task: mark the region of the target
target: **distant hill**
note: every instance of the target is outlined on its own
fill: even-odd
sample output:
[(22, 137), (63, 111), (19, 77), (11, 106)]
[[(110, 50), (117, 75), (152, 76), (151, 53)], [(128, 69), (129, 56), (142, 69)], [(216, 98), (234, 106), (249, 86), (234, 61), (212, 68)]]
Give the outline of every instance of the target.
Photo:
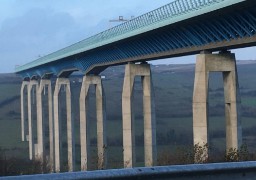
[(13, 73), (0, 73), (0, 83), (20, 83), (22, 80), (23, 79), (19, 76)]

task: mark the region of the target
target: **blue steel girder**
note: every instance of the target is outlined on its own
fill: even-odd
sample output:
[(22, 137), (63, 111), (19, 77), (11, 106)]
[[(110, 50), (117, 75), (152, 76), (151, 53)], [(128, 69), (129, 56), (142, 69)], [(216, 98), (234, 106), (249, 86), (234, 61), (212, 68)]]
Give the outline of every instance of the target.
[(164, 41), (162, 40), (162, 41), (166, 46), (170, 48), (170, 50), (175, 49), (175, 45), (170, 41), (169, 42), (169, 37), (164, 36), (164, 34), (160, 34), (159, 36), (161, 39), (168, 39), (168, 41)]
[(188, 29), (193, 35), (194, 33), (196, 37), (197, 36), (200, 40), (202, 43), (202, 44), (206, 44), (210, 42), (206, 39), (208, 38), (203, 37), (204, 34), (200, 34), (197, 30), (196, 32), (196, 28), (194, 26), (193, 28), (189, 27)]
[(151, 36), (147, 38), (146, 39), (146, 40), (151, 47), (155, 49), (155, 53), (158, 53), (162, 51), (162, 47), (159, 45), (157, 41), (153, 40), (154, 35)]
[(232, 27), (228, 26), (226, 26), (226, 24), (224, 20), (221, 20), (217, 22), (221, 28), (222, 28), (227, 32), (229, 32), (229, 38), (233, 39), (237, 38), (237, 34), (236, 36), (235, 32), (233, 32)]
[(208, 32), (207, 34), (204, 29), (196, 24), (195, 23), (194, 29), (199, 33), (200, 33), (205, 36), (205, 37), (209, 43), (214, 42), (214, 38), (212, 37), (211, 36)]
[(251, 30), (252, 31), (256, 31), (256, 27), (252, 26), (249, 22), (250, 19), (246, 19), (245, 17), (238, 15), (238, 16), (241, 20), (243, 22), (247, 24), (247, 25)]
[(141, 48), (143, 52), (142, 55), (148, 54), (153, 52), (150, 51), (150, 49), (147, 45), (147, 44), (140, 41), (137, 42), (137, 43), (140, 48)]
[(169, 45), (173, 47), (174, 46), (173, 50), (174, 49), (176, 49), (180, 47), (178, 43), (176, 43), (176, 42), (172, 37), (172, 35), (167, 32), (168, 33), (163, 33), (162, 35), (168, 38), (165, 39), (169, 40), (165, 42), (168, 42), (166, 43), (171, 42), (172, 45)]
[(115, 47), (123, 57), (124, 58), (128, 58), (129, 56), (126, 52), (122, 51), (118, 46), (115, 46)]
[[(165, 32), (170, 35), (170, 40), (171, 38), (176, 45), (177, 45), (177, 48), (175, 49), (182, 48), (186, 47), (185, 43), (179, 38), (174, 35), (175, 33), (176, 32)], [(181, 33), (181, 31), (177, 32), (176, 33)]]
[(176, 32), (178, 31), (173, 31), (172, 34), (172, 39), (176, 40), (177, 43), (180, 43), (181, 46), (178, 46), (179, 48), (182, 47), (190, 46), (191, 44), (191, 43), (190, 39), (188, 39), (181, 36), (183, 35), (179, 35), (183, 32), (182, 31)]
[(143, 53), (142, 48), (138, 46), (138, 42), (136, 41), (134, 42), (132, 42), (132, 46), (131, 47), (135, 53), (135, 56), (141, 56)]
[[(168, 54), (162, 57), (166, 57), (174, 51), (182, 51), (190, 53), (189, 51), (195, 49), (195, 48), (204, 50), (207, 45), (207, 49), (211, 49), (211, 45), (219, 43), (232, 42), (230, 41), (256, 36), (256, 3), (252, 6), (245, 8), (230, 10), (230, 8), (226, 14), (224, 11), (215, 15), (203, 15), (194, 19), (192, 21), (188, 20), (184, 21), (158, 29), (155, 29), (147, 33), (140, 34), (122, 41), (118, 41), (92, 50), (81, 53), (75, 56), (71, 56), (61, 60), (39, 66), (33, 69), (33, 68), (21, 73), (22, 77), (31, 77), (35, 75), (41, 76), (46, 73), (58, 74), (64, 69), (76, 69), (88, 73), (95, 67), (103, 65), (106, 66), (114, 64), (122, 64), (131, 61), (141, 61), (155, 59), (158, 57), (151, 58), (150, 55), (164, 54)], [(169, 6), (171, 6), (162, 7), (158, 12), (151, 12), (142, 16), (132, 23), (116, 27), (112, 33), (119, 33), (126, 28), (134, 28), (138, 26), (143, 26), (147, 19), (152, 21), (152, 23), (162, 18), (169, 13), (180, 13), (191, 8), (199, 8), (201, 3), (206, 3), (211, 1), (180, 1)], [(113, 34), (104, 34), (103, 38), (108, 38), (105, 36), (110, 36)], [(221, 45), (218, 49), (222, 49)], [(187, 8), (180, 8), (185, 6)]]
[[(188, 27), (187, 29), (190, 29), (189, 33), (187, 34), (182, 33), (180, 28), (178, 32), (176, 29), (171, 29), (171, 31), (165, 32), (163, 36), (163, 34), (154, 36), (151, 39), (149, 44), (152, 46), (152, 39), (154, 40), (157, 47), (154, 49), (156, 53), (163, 50), (160, 47), (165, 48), (169, 43), (169, 49), (173, 49), (176, 43), (176, 48), (182, 48), (189, 47), (188, 43), (183, 43), (190, 39), (191, 42), (191, 37), (194, 38), (192, 41), (195, 45), (190, 45), (190, 47), (200, 44), (209, 44), (213, 42), (229, 41), (233, 39), (237, 39), (246, 37), (255, 36), (255, 22), (246, 21), (241, 23), (241, 19), (246, 19), (250, 18), (244, 12), (239, 14), (230, 14), (236, 17), (235, 15), (242, 17), (243, 18), (226, 18), (230, 16), (221, 17), (202, 23), (196, 23)], [(256, 17), (254, 11), (250, 11), (249, 15), (253, 15), (253, 17)], [(171, 35), (172, 40), (176, 42), (171, 45), (169, 38)], [(249, 24), (252, 30), (250, 32), (247, 25), (246, 28), (245, 23)], [(182, 41), (177, 34), (181, 34), (183, 37)], [(226, 19), (229, 19), (228, 23), (226, 23)], [(206, 26), (210, 24), (210, 28)], [(201, 27), (207, 27), (205, 29)], [(197, 30), (199, 29), (199, 32), (195, 31)], [(213, 33), (209, 34), (209, 31)], [(165, 36), (167, 38), (161, 38)], [(163, 45), (159, 45), (160, 42)]]
[[(241, 20), (241, 16), (240, 18), (237, 14), (235, 18), (236, 18), (236, 21), (233, 22), (237, 22), (237, 24), (245, 33), (243, 34), (251, 36), (253, 35), (251, 31), (248, 29), (246, 27), (244, 23), (246, 22), (242, 21)], [(234, 17), (229, 17), (232, 18), (234, 21)]]

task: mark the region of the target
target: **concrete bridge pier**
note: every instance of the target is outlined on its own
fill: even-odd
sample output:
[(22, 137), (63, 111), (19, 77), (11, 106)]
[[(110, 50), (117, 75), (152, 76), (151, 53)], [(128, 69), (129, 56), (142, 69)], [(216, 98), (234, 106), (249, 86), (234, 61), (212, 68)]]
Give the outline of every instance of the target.
[(25, 114), (28, 114), (25, 111), (24, 104), (25, 106), (25, 99), (24, 101), (25, 91), (23, 90), (27, 89), (27, 94), (28, 92), (29, 81), (25, 81), (25, 79), (22, 83), (20, 94), (21, 96), (21, 135), (22, 141), (28, 141), (28, 134), (29, 136), (28, 127), (28, 121), (25, 116)]
[(123, 127), (123, 137), (124, 159), (124, 167), (129, 168), (134, 167), (135, 163), (136, 163), (135, 146), (134, 120), (133, 109), (132, 111), (133, 105), (132, 107), (133, 99), (133, 89), (135, 76), (142, 76), (143, 94), (143, 105), (144, 113), (143, 111), (144, 119), (144, 135), (145, 157), (145, 166), (152, 166), (156, 165), (157, 154), (156, 145), (156, 131), (155, 112), (154, 97), (150, 66), (149, 64), (130, 64), (130, 63), (126, 65), (123, 89), (122, 100), (122, 105)]
[[(224, 85), (225, 103), (226, 130), (226, 149), (235, 148), (239, 148), (242, 142), (242, 136), (241, 121), (239, 115), (239, 105), (240, 103), (239, 88), (237, 76), (237, 72), (235, 55), (229, 52), (225, 51), (218, 54), (212, 54), (207, 52), (203, 52), (197, 56), (196, 66), (195, 73), (194, 92), (193, 97), (193, 123), (194, 141), (194, 145), (198, 144), (202, 146), (208, 143), (208, 78), (210, 72), (222, 72), (223, 74)], [(205, 152), (203, 159), (208, 158), (208, 152)]]
[(74, 128), (74, 123), (71, 117), (71, 93), (70, 82), (68, 78), (57, 78), (55, 87), (54, 96), (54, 126), (55, 146), (55, 170), (56, 172), (60, 172), (62, 163), (64, 162), (61, 162), (62, 154), (62, 130), (61, 128), (63, 119), (60, 119), (59, 114), (59, 102), (60, 104), (59, 94), (62, 86), (64, 86), (66, 91), (66, 98), (67, 128), (67, 135), (68, 155), (68, 171), (72, 171), (74, 170), (75, 162), (75, 140), (74, 135), (75, 137)]
[(33, 109), (32, 111), (32, 106), (36, 107), (36, 106), (35, 102), (34, 102), (37, 97), (36, 95), (38, 91), (38, 81), (36, 80), (30, 80), (28, 87), (28, 120), (29, 138), (29, 156), (30, 160), (31, 160), (35, 159), (35, 157), (37, 150), (37, 144), (35, 144), (34, 130), (34, 121), (35, 121), (33, 116), (34, 116), (35, 111)]
[(105, 98), (104, 91), (102, 85), (101, 77), (96, 75), (85, 75), (83, 79), (80, 96), (80, 128), (81, 150), (81, 170), (88, 170), (89, 163), (90, 145), (90, 138), (88, 130), (88, 125), (87, 114), (86, 109), (87, 111), (87, 106), (88, 92), (90, 85), (94, 85), (95, 86), (96, 94), (96, 106), (97, 128), (97, 136), (98, 158), (98, 169), (105, 169), (107, 164), (107, 155), (106, 150), (107, 146), (106, 135), (106, 117), (105, 102)]
[(51, 80), (47, 79), (41, 79), (39, 89), (37, 95), (37, 100), (38, 98), (37, 105), (37, 126), (38, 146), (37, 158), (42, 161), (45, 161), (45, 125), (44, 121), (47, 120), (43, 114), (46, 112), (44, 112), (45, 108), (43, 106), (42, 102), (44, 97), (43, 94), (46, 88), (47, 88), (48, 96), (48, 101), (47, 99), (48, 105), (48, 111), (49, 131), (49, 146), (50, 150), (49, 157), (49, 164), (52, 170), (53, 170), (54, 164), (54, 136), (53, 131), (54, 133), (53, 125), (53, 121), (52, 92)]

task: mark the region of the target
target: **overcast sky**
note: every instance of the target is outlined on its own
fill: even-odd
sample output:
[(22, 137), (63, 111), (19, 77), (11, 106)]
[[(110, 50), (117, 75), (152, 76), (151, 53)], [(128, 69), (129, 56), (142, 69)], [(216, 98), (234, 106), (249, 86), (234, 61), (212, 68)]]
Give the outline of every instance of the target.
[[(36, 59), (40, 56), (43, 56), (93, 35), (110, 27), (116, 25), (115, 23), (109, 23), (109, 20), (116, 19), (120, 16), (124, 16), (125, 19), (129, 19), (132, 16), (137, 16), (159, 7), (174, 0), (98, 0), (0, 0), (0, 73), (13, 72), (15, 65), (21, 65)], [(237, 55), (237, 59), (255, 60), (256, 58), (255, 48), (247, 48), (242, 50), (236, 50)], [(188, 62), (193, 63), (195, 58), (193, 55), (189, 57), (175, 58), (167, 60), (154, 61), (154, 64), (159, 63), (183, 63)]]

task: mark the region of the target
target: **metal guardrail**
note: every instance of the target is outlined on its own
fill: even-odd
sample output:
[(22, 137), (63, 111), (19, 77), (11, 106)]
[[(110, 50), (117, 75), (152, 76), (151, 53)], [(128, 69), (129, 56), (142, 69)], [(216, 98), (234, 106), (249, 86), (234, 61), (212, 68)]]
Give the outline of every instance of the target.
[(21, 71), (34, 66), (42, 64), (46, 61), (50, 59), (56, 59), (60, 58), (64, 54), (67, 56), (72, 55), (74, 51), (76, 51), (84, 47), (90, 46), (111, 38), (139, 29), (143, 27), (149, 26), (154, 23), (164, 21), (165, 19), (174, 17), (194, 11), (226, 0), (177, 0), (159, 8), (137, 17), (131, 20), (126, 22), (104, 31), (88, 38), (72, 45), (50, 54), (40, 58), (34, 61), (22, 66), (15, 68), (15, 71)]
[(214, 180), (218, 179), (225, 180), (225, 179), (230, 180), (252, 180), (256, 179), (256, 161), (251, 161), (249, 162), (221, 163), (205, 164), (182, 165), (168, 166), (143, 168), (121, 169), (110, 170), (92, 171), (63, 173), (34, 175), (29, 175), (10, 177), (4, 177), (0, 178), (0, 179), (13, 180), (46, 180), (44, 179), (51, 180), (72, 180), (76, 179), (83, 180), (98, 180), (102, 179), (107, 180), (113, 179), (132, 180), (165, 180), (169, 179), (176, 180)]

